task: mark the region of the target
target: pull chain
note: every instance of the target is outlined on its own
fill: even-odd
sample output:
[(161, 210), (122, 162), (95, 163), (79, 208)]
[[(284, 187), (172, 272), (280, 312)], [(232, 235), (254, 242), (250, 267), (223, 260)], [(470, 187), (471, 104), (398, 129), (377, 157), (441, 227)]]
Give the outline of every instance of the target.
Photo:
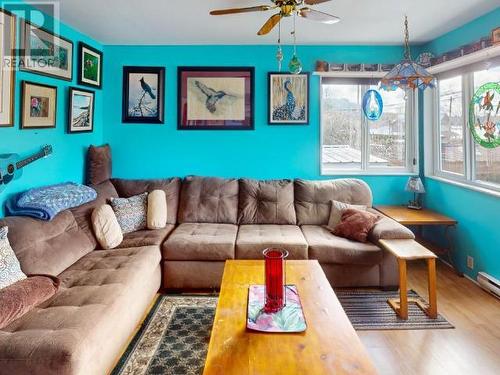
[(409, 43), (409, 39), (408, 20), (406, 14), (405, 16), (405, 24), (404, 22), (405, 28), (405, 59), (407, 60), (411, 60), (411, 56)]
[(276, 54), (276, 58), (278, 62), (278, 70), (280, 73), (282, 68), (283, 54), (281, 46), (281, 18), (278, 24), (278, 49)]

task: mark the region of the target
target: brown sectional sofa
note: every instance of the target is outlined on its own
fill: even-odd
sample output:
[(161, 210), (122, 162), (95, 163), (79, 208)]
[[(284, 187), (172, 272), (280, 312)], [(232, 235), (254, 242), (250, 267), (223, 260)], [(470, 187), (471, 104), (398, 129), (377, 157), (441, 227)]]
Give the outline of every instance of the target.
[[(347, 179), (318, 181), (294, 180), (259, 181), (255, 180), (210, 178), (190, 176), (183, 179), (136, 180), (110, 179), (95, 186), (99, 196), (96, 201), (61, 213), (50, 223), (27, 218), (11, 217), (0, 220), (0, 226), (9, 226), (9, 239), (25, 273), (57, 274), (61, 280), (61, 288), (55, 296), (0, 331), (0, 374), (104, 374), (109, 371), (159, 289), (198, 288), (216, 288), (220, 286), (225, 259), (260, 259), (262, 250), (270, 246), (285, 247), (290, 253), (290, 259), (318, 259), (332, 285), (339, 287), (373, 286), (387, 288), (398, 287), (396, 260), (376, 244), (381, 237), (413, 237), (412, 233), (388, 218), (369, 235), (372, 242), (363, 244), (336, 237), (323, 227), (328, 222), (331, 199), (372, 207), (372, 196), (369, 187), (361, 180)], [(168, 226), (159, 230), (144, 230), (127, 234), (118, 249), (100, 250), (91, 229), (90, 216), (94, 208), (117, 196), (127, 197), (160, 188), (166, 192), (168, 209)]]

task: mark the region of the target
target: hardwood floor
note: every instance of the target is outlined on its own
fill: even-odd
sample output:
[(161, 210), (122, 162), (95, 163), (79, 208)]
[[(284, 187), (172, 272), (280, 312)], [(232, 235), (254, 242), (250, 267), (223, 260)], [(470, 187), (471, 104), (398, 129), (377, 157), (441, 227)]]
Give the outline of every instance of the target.
[[(357, 331), (361, 339), (375, 363), (380, 375), (402, 374), (407, 375), (449, 375), (477, 375), (500, 375), (500, 301), (483, 290), (469, 280), (455, 274), (453, 270), (439, 261), (437, 267), (438, 311), (454, 325), (456, 329), (380, 331)], [(422, 262), (409, 262), (408, 267), (408, 286), (427, 299), (427, 282), (426, 265)]]

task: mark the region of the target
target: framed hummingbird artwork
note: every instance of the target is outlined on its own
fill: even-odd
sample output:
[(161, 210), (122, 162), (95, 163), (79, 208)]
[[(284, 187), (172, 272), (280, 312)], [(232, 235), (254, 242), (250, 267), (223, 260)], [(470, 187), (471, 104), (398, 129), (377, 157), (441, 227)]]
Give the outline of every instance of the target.
[(269, 94), (268, 119), (270, 125), (307, 125), (309, 122), (309, 73), (292, 74), (286, 73), (268, 73)]
[(122, 112), (122, 123), (139, 123), (164, 124), (164, 99), (165, 71), (165, 67), (155, 67), (125, 66), (123, 69), (123, 89)]
[(74, 87), (70, 87), (69, 92), (68, 129), (68, 133), (77, 133), (92, 132), (94, 125), (94, 93), (95, 92)]
[(183, 130), (254, 130), (254, 67), (178, 67), (178, 129)]

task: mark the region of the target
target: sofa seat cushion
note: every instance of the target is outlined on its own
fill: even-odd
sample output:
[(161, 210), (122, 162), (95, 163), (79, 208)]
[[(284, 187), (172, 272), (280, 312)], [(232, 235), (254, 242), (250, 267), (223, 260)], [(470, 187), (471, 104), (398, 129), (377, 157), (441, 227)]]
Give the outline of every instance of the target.
[(177, 227), (163, 245), (163, 258), (167, 260), (188, 260), (211, 261), (217, 261), (229, 259), (234, 259), (236, 238), (238, 229), (237, 225), (229, 224), (201, 223), (184, 223)]
[(308, 255), (310, 259), (317, 259), (320, 263), (335, 264), (350, 264), (371, 265), (381, 263), (383, 256), (383, 252), (381, 248), (369, 242), (363, 243), (336, 236), (322, 226), (310, 225), (303, 225), (301, 229), (309, 245)]
[(269, 247), (277, 247), (282, 248), (288, 251), (289, 255), (287, 259), (308, 259), (307, 251), (308, 245), (299, 227), (294, 225), (241, 225), (239, 229), (236, 244), (236, 259), (263, 259), (262, 251)]
[[(53, 297), (35, 308), (0, 331), (0, 373), (5, 373), (56, 374), (60, 375), (105, 373), (115, 358), (109, 358), (118, 355), (120, 348), (110, 348), (109, 338), (128, 338), (141, 315), (135, 317), (133, 303), (144, 305), (143, 295), (151, 299), (160, 284), (160, 279), (149, 276), (159, 271), (160, 253), (158, 246), (150, 247), (92, 251), (58, 276), (61, 281), (59, 292)], [(115, 345), (120, 346), (125, 342), (117, 341)]]
[(154, 230), (142, 230), (125, 234), (122, 242), (117, 248), (126, 248), (146, 246), (161, 246), (167, 237), (173, 230), (176, 227), (173, 225), (167, 224), (165, 228)]

